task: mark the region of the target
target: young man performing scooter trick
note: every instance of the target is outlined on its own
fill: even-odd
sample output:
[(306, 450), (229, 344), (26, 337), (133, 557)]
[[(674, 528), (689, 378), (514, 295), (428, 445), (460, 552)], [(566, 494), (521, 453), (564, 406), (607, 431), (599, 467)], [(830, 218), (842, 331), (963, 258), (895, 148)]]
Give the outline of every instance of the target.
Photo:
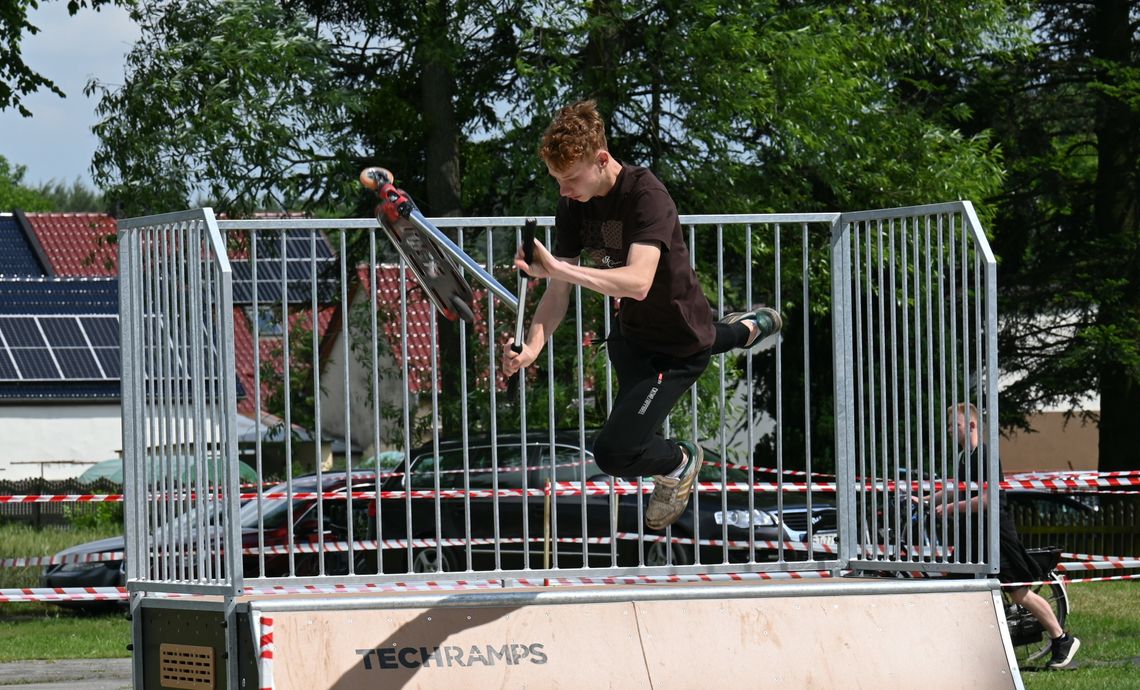
[[(527, 262), (521, 247), (515, 257), (515, 266), (534, 277), (550, 279), (537, 307), (521, 352), (512, 350), (513, 337), (503, 350), (502, 365), (508, 376), (533, 363), (566, 314), (571, 286), (579, 285), (613, 298), (618, 304), (616, 322), (606, 340), (609, 358), (619, 380), (612, 412), (595, 441), (593, 453), (599, 469), (620, 478), (654, 477), (654, 491), (646, 510), (645, 524), (658, 531), (675, 522), (685, 509), (704, 456), (698, 441), (665, 439), (659, 431), (677, 401), (692, 386), (708, 366), (711, 356), (736, 348), (747, 348), (782, 328), (780, 313), (767, 307), (733, 313), (715, 324), (690, 262), (675, 204), (662, 184), (648, 169), (619, 162), (608, 150), (602, 120), (593, 101), (581, 101), (561, 109), (544, 134), (539, 152), (560, 189), (553, 252), (535, 240), (532, 261)], [(583, 251), (596, 267), (579, 265)]]

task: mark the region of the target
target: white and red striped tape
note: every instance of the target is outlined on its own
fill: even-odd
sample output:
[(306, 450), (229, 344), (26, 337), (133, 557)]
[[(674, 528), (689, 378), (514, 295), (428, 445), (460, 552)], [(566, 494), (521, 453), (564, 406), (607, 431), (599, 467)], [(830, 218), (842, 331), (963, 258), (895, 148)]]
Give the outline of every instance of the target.
[[(537, 498), (547, 494), (541, 488), (512, 489), (478, 489), (467, 491), (461, 489), (396, 491), (312, 492), (257, 492), (240, 494), (240, 500), (285, 500), (344, 499), (350, 495), (355, 499), (405, 499), (447, 499), (532, 496)], [(1057, 477), (1041, 479), (1011, 479), (1000, 482), (999, 487), (1003, 489), (1028, 488), (1044, 490), (1140, 486), (1140, 475), (1127, 476), (1101, 476)], [(733, 482), (727, 483), (705, 482), (698, 485), (697, 490), (703, 493), (726, 491), (736, 492), (835, 493), (839, 486), (834, 482), (756, 482)], [(0, 495), (0, 503), (119, 502), (125, 500), (122, 494), (69, 494), (65, 495)], [(557, 496), (609, 495), (612, 489), (609, 481), (555, 482), (550, 493)], [(897, 483), (888, 481), (856, 486), (860, 490), (893, 491), (900, 487), (935, 490), (955, 485), (951, 483)], [(647, 493), (652, 489), (648, 482), (639, 487), (634, 482), (614, 481), (612, 488), (613, 495)], [(961, 482), (956, 485), (961, 489), (978, 489), (980, 484)], [(178, 498), (196, 499), (193, 495), (179, 495)]]
[[(461, 547), (468, 545), (516, 544), (523, 543), (524, 539), (516, 537), (501, 537), (497, 540), (493, 538), (444, 538), (437, 540), (433, 538), (341, 541), (326, 541), (323, 545), (315, 542), (296, 543), (291, 547), (286, 544), (243, 548), (241, 553), (247, 555), (286, 555), (291, 551), (295, 553), (337, 552), (387, 550), (411, 548), (431, 548), (436, 546)], [(0, 567), (25, 567), (123, 560), (124, 555), (122, 551), (0, 559)], [(650, 535), (627, 532), (620, 532), (615, 535), (616, 540), (640, 540), (646, 542), (667, 542), (681, 544), (742, 549), (750, 547), (747, 540), (696, 539), (681, 537), (668, 538), (663, 535)], [(782, 545), (785, 550), (836, 553), (835, 546), (818, 543), (810, 547), (804, 542), (755, 540), (756, 549), (778, 549)], [(560, 537), (552, 541), (571, 544), (608, 544), (615, 540), (608, 537), (590, 537), (584, 540), (578, 537)], [(540, 543), (545, 540), (540, 537), (531, 537), (528, 542)]]
[(123, 551), (108, 552), (64, 555), (27, 557), (19, 558), (8, 558), (0, 559), (0, 568), (13, 567), (20, 567), (43, 566), (76, 563), (84, 563), (123, 560)]
[(273, 669), (273, 663), (275, 648), (273, 637), (273, 628), (274, 618), (263, 615), (260, 619), (258, 665), (260, 680), (259, 686), (261, 690), (274, 690)]

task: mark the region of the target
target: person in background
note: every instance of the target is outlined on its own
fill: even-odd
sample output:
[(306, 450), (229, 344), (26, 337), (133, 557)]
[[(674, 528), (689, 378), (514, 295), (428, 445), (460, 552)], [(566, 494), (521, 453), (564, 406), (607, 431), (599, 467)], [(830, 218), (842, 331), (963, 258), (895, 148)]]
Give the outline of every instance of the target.
[[(1048, 668), (1061, 669), (1070, 666), (1080, 646), (1080, 640), (1063, 629), (1048, 602), (1027, 586), (1020, 586), (1008, 591), (1012, 600), (1030, 612), (1039, 622), (1051, 638), (1051, 658), (1047, 664)], [(1017, 532), (1012, 514), (1004, 504), (999, 491), (999, 520), (1000, 561), (998, 579), (1003, 583), (1033, 582), (1041, 579), (1043, 572), (1024, 547)], [(956, 434), (961, 452), (958, 464), (958, 481), (964, 481), (968, 475), (981, 484), (985, 475), (984, 459), (979, 447), (979, 417), (977, 409), (971, 404), (963, 403), (948, 409), (952, 431)], [(930, 496), (930, 508), (939, 519), (944, 514), (968, 517), (979, 510), (979, 504), (988, 508), (988, 496), (980, 491), (968, 490), (960, 496), (957, 485), (945, 487)], [(967, 475), (967, 462), (970, 471)]]

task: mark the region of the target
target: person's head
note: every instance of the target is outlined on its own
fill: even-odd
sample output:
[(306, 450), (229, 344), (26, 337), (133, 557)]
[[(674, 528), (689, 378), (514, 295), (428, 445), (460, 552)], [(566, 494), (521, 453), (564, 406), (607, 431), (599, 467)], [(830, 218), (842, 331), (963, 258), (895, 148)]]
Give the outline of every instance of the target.
[(595, 196), (605, 195), (613, 185), (614, 175), (610, 168), (614, 161), (608, 152), (604, 123), (593, 100), (577, 101), (561, 109), (544, 133), (539, 152), (546, 165), (551, 176), (558, 182), (560, 195), (579, 201), (585, 201)]
[(949, 422), (952, 430), (956, 435), (961, 448), (972, 451), (978, 445), (979, 421), (979, 415), (976, 407), (970, 403), (960, 403), (948, 409), (948, 414), (951, 418)]

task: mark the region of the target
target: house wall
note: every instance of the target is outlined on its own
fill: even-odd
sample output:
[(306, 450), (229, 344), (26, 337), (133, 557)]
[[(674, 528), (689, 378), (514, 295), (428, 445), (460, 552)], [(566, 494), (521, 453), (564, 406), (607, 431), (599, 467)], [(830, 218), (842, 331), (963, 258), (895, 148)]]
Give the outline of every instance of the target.
[(1028, 421), (1034, 433), (1013, 433), (1009, 438), (1001, 437), (999, 448), (1003, 469), (1006, 473), (1033, 471), (1072, 470), (1096, 470), (1098, 466), (1098, 451), (1099, 447), (1098, 430), (1094, 423), (1083, 423), (1079, 416), (1066, 421), (1062, 411), (1047, 411), (1029, 417)]
[[(364, 451), (366, 457), (374, 454), (376, 419), (374, 407), (370, 401), (372, 396), (372, 379), (366, 345), (355, 351), (350, 348), (348, 354), (349, 376), (349, 403), (347, 415), (345, 409), (345, 359), (343, 334), (339, 334), (324, 363), (321, 373), (321, 409), (322, 433), (337, 437), (346, 437), (346, 431), (350, 431), (352, 447)], [(402, 409), (402, 381), (399, 368), (383, 341), (380, 348), (380, 375), (379, 386), (380, 398), (384, 405), (398, 411)], [(386, 419), (381, 415), (379, 421), (380, 450), (403, 448), (403, 425), (401, 420)], [(415, 394), (410, 394), (410, 404), (415, 408), (418, 399)], [(346, 418), (351, 429), (347, 429)]]
[[(75, 405), (61, 404), (0, 406), (0, 479), (10, 480), (38, 477), (42, 476), (47, 479), (62, 479), (77, 476), (94, 463), (116, 457), (122, 447), (122, 431), (120, 405), (116, 403)], [(85, 464), (15, 464), (29, 461), (80, 461)]]

